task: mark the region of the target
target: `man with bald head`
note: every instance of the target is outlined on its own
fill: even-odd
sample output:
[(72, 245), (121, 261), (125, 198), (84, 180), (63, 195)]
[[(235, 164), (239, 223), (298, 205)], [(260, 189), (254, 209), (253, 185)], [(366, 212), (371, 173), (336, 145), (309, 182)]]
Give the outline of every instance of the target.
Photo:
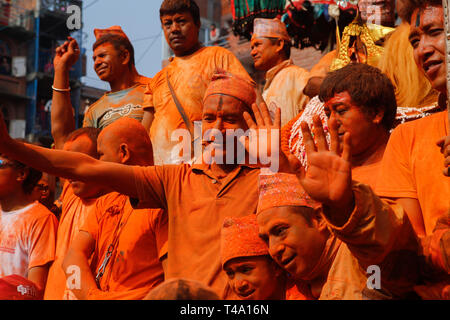
[[(191, 166), (187, 164), (159, 166), (130, 166), (97, 160), (84, 155), (55, 150), (49, 150), (16, 142), (9, 137), (4, 123), (0, 121), (0, 152), (7, 152), (17, 158), (26, 160), (35, 167), (59, 176), (80, 179), (88, 183), (100, 183), (137, 200), (132, 203), (141, 208), (161, 208), (167, 211), (170, 228), (168, 236), (168, 256), (166, 278), (187, 278), (200, 281), (212, 287), (221, 298), (233, 297), (222, 269), (220, 258), (220, 232), (224, 218), (228, 216), (240, 217), (256, 212), (258, 196), (257, 183), (260, 170), (245, 164), (239, 164), (237, 153), (226, 155), (230, 148), (223, 149), (224, 145), (217, 139), (205, 139), (205, 147), (212, 146), (214, 150), (224, 150), (223, 157), (226, 161), (221, 163), (215, 153), (212, 162), (200, 161)], [(251, 113), (256, 97), (254, 86), (246, 80), (231, 74), (218, 73), (214, 76), (205, 93), (203, 103), (202, 128), (205, 132), (213, 129), (224, 135), (240, 130), (244, 131), (248, 129), (244, 116), (245, 112)], [(268, 129), (280, 127), (280, 109), (275, 116), (277, 125), (273, 125), (269, 117), (267, 124)]]
[[(73, 179), (61, 180), (63, 186), (61, 195), (59, 199), (62, 204), (56, 240), (56, 250), (55, 259), (49, 270), (44, 297), (45, 300), (59, 300), (64, 298), (64, 294), (66, 287), (66, 278), (61, 266), (68, 249), (85, 218), (90, 207), (94, 205), (98, 197), (106, 193), (103, 187), (93, 184), (89, 184)], [(97, 146), (97, 138), (100, 130), (95, 128), (86, 127), (73, 131), (64, 143), (58, 136), (55, 140), (56, 147), (65, 151), (78, 152), (88, 155), (94, 158), (98, 159)]]
[[(136, 210), (131, 207), (127, 196), (116, 192), (112, 192), (100, 198), (89, 213), (74, 240), (63, 263), (63, 267), (68, 277), (72, 275), (72, 266), (79, 266), (81, 273), (81, 288), (71, 290), (78, 299), (105, 299), (112, 300), (116, 299), (139, 300), (145, 297), (148, 292), (164, 280), (164, 273), (161, 260), (165, 259), (167, 235), (167, 217), (162, 209), (148, 209)], [(153, 164), (152, 148), (149, 136), (140, 122), (134, 119), (125, 117), (117, 120), (105, 128), (98, 137), (98, 152), (100, 160), (128, 165), (148, 166)]]

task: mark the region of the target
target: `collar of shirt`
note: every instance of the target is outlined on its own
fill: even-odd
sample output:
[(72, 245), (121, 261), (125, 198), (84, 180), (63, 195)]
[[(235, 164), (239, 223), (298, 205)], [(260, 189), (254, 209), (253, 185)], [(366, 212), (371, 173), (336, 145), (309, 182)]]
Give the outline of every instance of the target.
[(292, 65), (293, 65), (293, 61), (290, 59), (288, 59), (275, 66), (266, 72), (265, 78), (266, 82), (264, 88), (265, 91), (270, 85), (274, 78), (277, 74), (279, 72), (283, 69)]
[(192, 171), (197, 174), (203, 174), (210, 178), (213, 184), (221, 185), (220, 189), (223, 189), (232, 181), (244, 170), (255, 170), (260, 168), (253, 167), (246, 165), (242, 164), (238, 164), (222, 181), (217, 177), (214, 174), (211, 169), (211, 165), (204, 163), (197, 163), (192, 164)]

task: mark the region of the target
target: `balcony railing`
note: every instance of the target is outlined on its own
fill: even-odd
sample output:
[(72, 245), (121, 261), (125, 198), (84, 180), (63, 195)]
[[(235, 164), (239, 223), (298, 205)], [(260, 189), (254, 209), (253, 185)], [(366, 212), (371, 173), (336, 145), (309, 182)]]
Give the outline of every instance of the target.
[(12, 1), (2, 1), (0, 4), (0, 30), (7, 27), (20, 28), (30, 32), (34, 32), (34, 15), (33, 10), (26, 9), (12, 3)]

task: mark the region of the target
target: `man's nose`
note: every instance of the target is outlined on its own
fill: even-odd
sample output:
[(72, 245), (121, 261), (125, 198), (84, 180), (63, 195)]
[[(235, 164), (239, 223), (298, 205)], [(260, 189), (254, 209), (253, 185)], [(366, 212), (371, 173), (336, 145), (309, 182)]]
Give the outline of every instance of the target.
[(425, 61), (433, 54), (434, 50), (433, 46), (430, 45), (426, 39), (420, 39), (418, 46), (416, 49), (417, 52), (421, 61), (423, 62)]
[(216, 121), (214, 125), (214, 129), (218, 129), (218, 130), (222, 131), (223, 127), (223, 121), (221, 117), (218, 117), (216, 120)]
[(269, 242), (269, 253), (272, 258), (276, 261), (280, 262), (281, 260), (281, 258), (285, 248), (284, 244), (280, 241), (275, 241), (277, 240), (270, 239)]
[(181, 27), (179, 23), (175, 22), (173, 22), (171, 26), (170, 31), (172, 33), (179, 33), (181, 31)]
[(239, 277), (236, 279), (237, 289), (239, 292), (245, 292), (249, 287), (249, 283), (247, 279), (240, 277)]

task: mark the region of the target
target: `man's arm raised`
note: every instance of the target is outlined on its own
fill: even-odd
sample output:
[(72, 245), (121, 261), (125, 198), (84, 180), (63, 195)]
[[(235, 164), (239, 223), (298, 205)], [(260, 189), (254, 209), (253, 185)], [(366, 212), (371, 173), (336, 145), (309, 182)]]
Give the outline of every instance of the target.
[(5, 123), (2, 115), (0, 112), (0, 153), (4, 154), (11, 158), (19, 161), (38, 170), (60, 177), (99, 185), (106, 186), (113, 190), (126, 195), (137, 198), (138, 194), (133, 176), (133, 167), (130, 166), (107, 162), (97, 160), (83, 153), (49, 149), (25, 143), (12, 139), (7, 132)]
[(69, 36), (67, 41), (56, 49), (54, 61), (54, 73), (53, 92), (51, 112), (51, 119), (52, 135), (57, 149), (62, 149), (62, 148), (67, 136), (75, 129), (74, 113), (70, 98), (69, 83), (69, 74), (71, 67), (75, 64), (79, 57), (80, 52), (77, 41)]

